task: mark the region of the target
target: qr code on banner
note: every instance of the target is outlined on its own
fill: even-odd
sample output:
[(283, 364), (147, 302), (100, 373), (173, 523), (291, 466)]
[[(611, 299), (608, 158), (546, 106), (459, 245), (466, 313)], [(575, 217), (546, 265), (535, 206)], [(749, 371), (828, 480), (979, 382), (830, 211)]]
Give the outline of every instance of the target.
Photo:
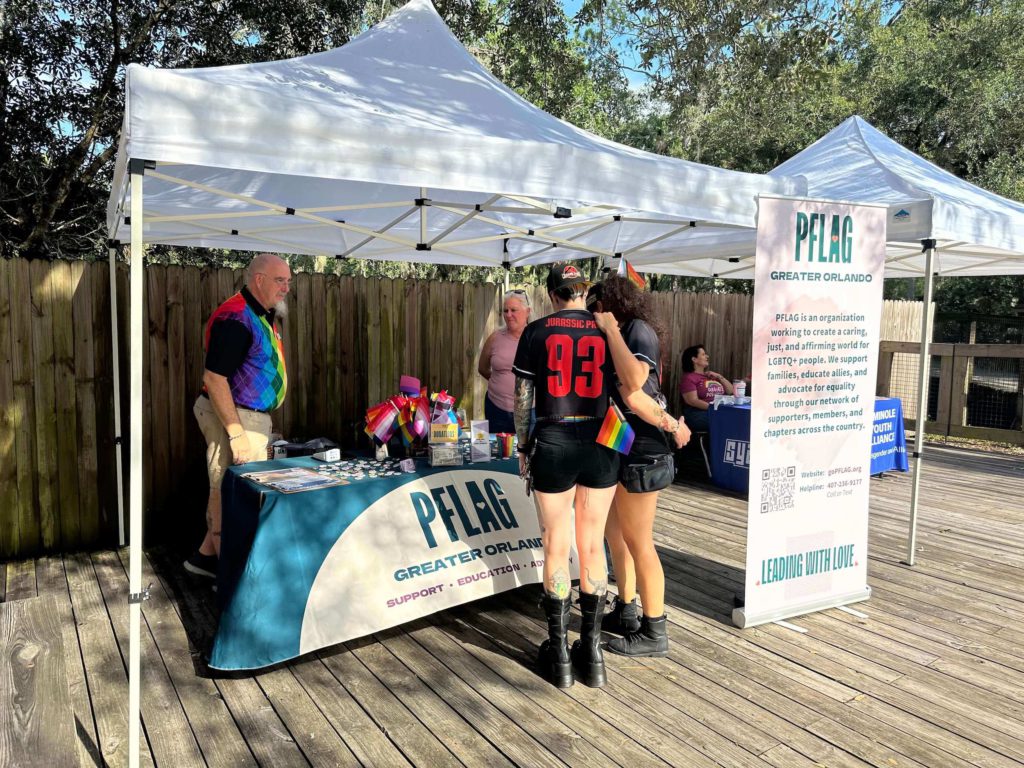
[(769, 513), (787, 510), (794, 507), (794, 495), (796, 476), (796, 466), (778, 467), (762, 470), (761, 505), (760, 513)]

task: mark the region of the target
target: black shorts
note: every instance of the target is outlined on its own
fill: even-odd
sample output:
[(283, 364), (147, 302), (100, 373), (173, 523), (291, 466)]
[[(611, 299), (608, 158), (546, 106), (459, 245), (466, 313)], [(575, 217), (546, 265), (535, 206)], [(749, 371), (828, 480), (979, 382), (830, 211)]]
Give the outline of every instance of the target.
[(544, 493), (560, 493), (579, 485), (589, 488), (600, 489), (612, 487), (618, 482), (619, 454), (613, 450), (597, 443), (596, 438), (601, 426), (601, 420), (596, 419), (577, 423), (547, 423), (539, 420), (534, 435), (534, 447), (530, 464), (534, 490)]

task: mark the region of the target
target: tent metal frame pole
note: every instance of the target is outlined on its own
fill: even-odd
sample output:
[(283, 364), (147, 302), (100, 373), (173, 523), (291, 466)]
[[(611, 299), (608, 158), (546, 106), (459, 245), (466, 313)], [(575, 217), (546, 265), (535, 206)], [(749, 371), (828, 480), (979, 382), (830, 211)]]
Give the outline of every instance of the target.
[(123, 471), (121, 411), (120, 395), (121, 389), (120, 380), (118, 307), (117, 294), (116, 256), (121, 246), (111, 243), (108, 248), (111, 324), (114, 437), (118, 523), (118, 544), (121, 548), (126, 544), (125, 537)]
[(932, 330), (932, 305), (934, 282), (933, 264), (934, 260), (935, 240), (922, 240), (922, 248), (925, 254), (925, 274), (924, 301), (922, 309), (921, 342), (919, 357), (919, 370), (913, 464), (913, 474), (910, 515), (907, 549), (905, 564), (912, 567), (915, 563), (916, 533), (925, 428), (927, 417), (927, 408), (930, 379), (930, 342)]
[(131, 214), (130, 267), (130, 391), (129, 566), (129, 654), (128, 677), (129, 686), (128, 715), (129, 767), (136, 768), (139, 764), (141, 733), (140, 705), (141, 683), (141, 632), (142, 602), (148, 598), (148, 590), (142, 590), (143, 492), (143, 311), (144, 289), (143, 238), (144, 229), (143, 180), (148, 163), (142, 159), (129, 159), (131, 182), (130, 210)]

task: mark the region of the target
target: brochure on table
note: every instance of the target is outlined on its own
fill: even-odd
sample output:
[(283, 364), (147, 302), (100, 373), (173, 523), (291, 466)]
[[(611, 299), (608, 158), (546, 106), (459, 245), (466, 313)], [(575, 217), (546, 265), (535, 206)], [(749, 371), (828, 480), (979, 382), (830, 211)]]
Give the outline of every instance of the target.
[(886, 233), (886, 207), (789, 198), (761, 197), (758, 217), (753, 328), (752, 389), (757, 394), (751, 409), (750, 475), (744, 605), (732, 614), (736, 626), (747, 627), (867, 599), (867, 542), (870, 459)]

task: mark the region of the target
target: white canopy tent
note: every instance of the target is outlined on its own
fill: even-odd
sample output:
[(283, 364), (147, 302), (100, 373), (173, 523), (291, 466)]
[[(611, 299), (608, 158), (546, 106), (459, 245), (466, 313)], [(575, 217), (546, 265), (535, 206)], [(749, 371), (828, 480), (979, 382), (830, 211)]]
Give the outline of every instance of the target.
[[(858, 116), (853, 116), (792, 158), (770, 171), (769, 177), (805, 179), (809, 197), (842, 201), (888, 204), (886, 277), (924, 277), (927, 257), (922, 248), (922, 241), (935, 241), (932, 269), (943, 276), (964, 276), (1024, 274), (1024, 204), (997, 195), (961, 179), (898, 144)], [(632, 258), (639, 270), (669, 274), (753, 279), (755, 230), (693, 231), (683, 234), (668, 247), (660, 245)]]
[[(605, 140), (546, 114), (497, 81), (456, 41), (427, 0), (413, 0), (382, 23), (339, 49), (285, 61), (191, 70), (154, 70), (132, 64), (127, 71), (125, 112), (108, 209), (111, 265), (117, 243), (130, 242), (131, 383), (129, 753), (134, 766), (139, 752), (139, 635), (141, 614), (142, 468), (142, 256), (145, 243), (490, 266), (532, 264), (582, 257), (636, 256), (705, 223), (753, 228), (758, 194), (800, 195), (806, 191), (801, 181), (727, 171), (646, 153)], [(115, 401), (115, 428), (120, 440), (120, 415)], [(116, 307), (111, 308), (116, 351)]]
[[(933, 283), (933, 276), (974, 276), (1024, 274), (1024, 205), (982, 189), (943, 170), (889, 138), (856, 115), (769, 173), (773, 177), (799, 177), (806, 180), (809, 197), (849, 202), (888, 204), (886, 277), (925, 277), (919, 370), (912, 495), (906, 563), (914, 565), (924, 421), (928, 396)], [(756, 230), (691, 231), (678, 238), (685, 242), (677, 251), (659, 247), (660, 254), (648, 251), (633, 258), (639, 271), (728, 278), (753, 278)]]
[(129, 239), (125, 205), (130, 189), (128, 158), (156, 161), (146, 180), (144, 243), (496, 266), (625, 253), (636, 254), (702, 222), (750, 227), (758, 193), (800, 190), (800, 182), (718, 169), (656, 155), (616, 144), (555, 118), (522, 99), (487, 72), (453, 36), (427, 0), (414, 0), (379, 25), (339, 49), (283, 61), (189, 70), (128, 69), (125, 117), (108, 211), (108, 229), (114, 239)]

